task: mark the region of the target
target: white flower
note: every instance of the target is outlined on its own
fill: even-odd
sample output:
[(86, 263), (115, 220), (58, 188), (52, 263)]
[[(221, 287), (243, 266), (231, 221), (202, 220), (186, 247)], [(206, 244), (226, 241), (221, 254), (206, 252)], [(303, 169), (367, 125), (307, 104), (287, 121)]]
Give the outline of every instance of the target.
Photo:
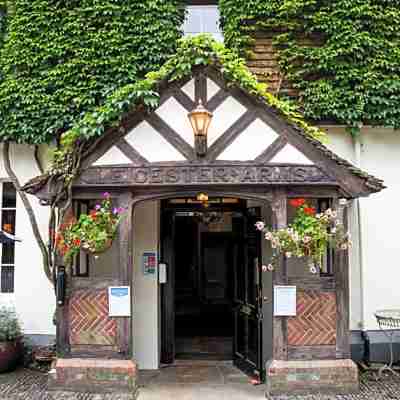
[(348, 249), (348, 245), (345, 243), (343, 243), (340, 245), (340, 249), (343, 250), (347, 250)]
[(318, 270), (317, 269), (314, 265), (311, 265), (310, 267), (310, 271), (312, 274), (316, 274)]
[(261, 221), (257, 221), (255, 225), (258, 230), (262, 231), (265, 227), (265, 223)]
[(274, 266), (272, 264), (268, 264), (267, 268), (269, 272), (270, 271), (274, 271)]
[(271, 246), (272, 248), (276, 248), (278, 244), (279, 243), (275, 240), (272, 240), (271, 242)]
[(287, 232), (290, 234), (293, 234), (294, 231), (293, 228), (287, 228)]
[(337, 229), (338, 228), (334, 227), (331, 229), (331, 233), (334, 233), (332, 234), (336, 233)]
[(325, 215), (330, 216), (328, 217), (332, 216), (332, 211), (329, 207), (325, 212)]
[(317, 213), (315, 217), (318, 219), (320, 219), (322, 216), (322, 214), (318, 213), (318, 215)]
[(292, 253), (290, 252), (286, 252), (285, 255), (287, 258), (291, 258), (292, 257)]
[(273, 236), (271, 232), (267, 232), (266, 234), (265, 232), (265, 239), (270, 241), (270, 239), (271, 241)]
[(337, 212), (336, 211), (332, 211), (332, 216), (333, 218), (337, 218)]

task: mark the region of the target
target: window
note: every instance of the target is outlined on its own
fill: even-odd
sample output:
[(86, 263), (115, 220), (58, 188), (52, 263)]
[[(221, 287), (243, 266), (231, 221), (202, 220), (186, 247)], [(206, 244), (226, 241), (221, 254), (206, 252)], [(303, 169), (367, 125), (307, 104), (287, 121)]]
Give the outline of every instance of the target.
[[(15, 234), (16, 213), (16, 191), (12, 183), (5, 182), (0, 185), (1, 193), (1, 229), (6, 232), (13, 234)], [(1, 259), (0, 274), (0, 292), (5, 293), (14, 293), (14, 277), (15, 255), (15, 243), (7, 243), (0, 246)]]
[(206, 5), (188, 5), (186, 9), (187, 11), (186, 18), (184, 24), (183, 29), (185, 36), (198, 35), (196, 34), (207, 33), (211, 34), (215, 39), (222, 42), (223, 38), (222, 32), (219, 25), (220, 23), (220, 16), (218, 6), (211, 4)]

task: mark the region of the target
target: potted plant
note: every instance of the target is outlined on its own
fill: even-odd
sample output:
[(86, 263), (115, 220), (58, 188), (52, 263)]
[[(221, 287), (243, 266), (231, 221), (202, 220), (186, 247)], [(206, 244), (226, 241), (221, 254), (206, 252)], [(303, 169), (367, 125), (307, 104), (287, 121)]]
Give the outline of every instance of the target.
[(97, 255), (105, 251), (110, 248), (117, 232), (117, 228), (122, 214), (125, 210), (120, 207), (118, 208), (112, 207), (111, 201), (109, 193), (103, 193), (104, 198), (103, 201), (97, 204), (94, 209), (89, 212), (89, 214), (84, 213), (80, 215), (78, 220), (62, 224), (59, 231), (56, 236), (56, 244), (59, 251), (62, 255), (66, 264), (70, 264), (74, 257), (81, 250)]
[(321, 266), (323, 257), (326, 252), (328, 245), (338, 250), (347, 250), (351, 245), (350, 235), (345, 230), (343, 225), (337, 217), (337, 211), (330, 209), (320, 213), (317, 213), (315, 208), (308, 205), (305, 199), (291, 199), (290, 204), (296, 208), (296, 213), (292, 224), (278, 230), (268, 229), (262, 221), (256, 222), (256, 228), (264, 233), (265, 239), (269, 241), (273, 250), (273, 255), (267, 268), (272, 271), (275, 267), (279, 256), (283, 255), (287, 257), (308, 258), (311, 273), (318, 273), (318, 267)]
[(16, 313), (13, 309), (2, 307), (0, 310), (0, 372), (4, 372), (12, 370), (17, 366), (22, 354), (22, 344), (21, 340), (22, 334), (22, 330)]

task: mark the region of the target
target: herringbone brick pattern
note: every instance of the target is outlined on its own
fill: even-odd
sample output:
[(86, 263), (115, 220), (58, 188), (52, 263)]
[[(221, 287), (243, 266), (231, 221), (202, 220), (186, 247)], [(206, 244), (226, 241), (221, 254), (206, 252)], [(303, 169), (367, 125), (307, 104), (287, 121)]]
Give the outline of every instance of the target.
[(81, 290), (74, 292), (71, 298), (69, 311), (70, 323), (70, 343), (73, 345), (115, 345), (117, 330), (116, 321), (108, 316), (108, 298), (107, 289), (102, 290)]
[(288, 318), (288, 344), (292, 346), (334, 345), (336, 342), (336, 297), (335, 293), (314, 291), (298, 291), (297, 298), (297, 316)]

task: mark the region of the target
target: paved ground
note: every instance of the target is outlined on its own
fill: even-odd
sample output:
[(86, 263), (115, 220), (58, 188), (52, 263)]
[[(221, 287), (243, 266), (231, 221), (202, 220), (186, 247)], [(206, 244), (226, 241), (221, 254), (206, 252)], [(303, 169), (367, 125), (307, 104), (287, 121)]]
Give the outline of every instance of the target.
[[(236, 370), (228, 363), (222, 363), (218, 365), (198, 365), (192, 367), (186, 363), (173, 367), (164, 368), (160, 372), (146, 371), (141, 375), (139, 400), (248, 400), (265, 398), (263, 385), (254, 386), (249, 383), (248, 378)], [(116, 394), (104, 395), (99, 395), (76, 393), (52, 393), (46, 391), (47, 375), (22, 369), (15, 372), (0, 375), (0, 400), (127, 400), (126, 396)], [(379, 383), (368, 374), (362, 378), (360, 393), (355, 395), (341, 396), (290, 396), (277, 398), (273, 400), (400, 400), (400, 378), (386, 376)]]

